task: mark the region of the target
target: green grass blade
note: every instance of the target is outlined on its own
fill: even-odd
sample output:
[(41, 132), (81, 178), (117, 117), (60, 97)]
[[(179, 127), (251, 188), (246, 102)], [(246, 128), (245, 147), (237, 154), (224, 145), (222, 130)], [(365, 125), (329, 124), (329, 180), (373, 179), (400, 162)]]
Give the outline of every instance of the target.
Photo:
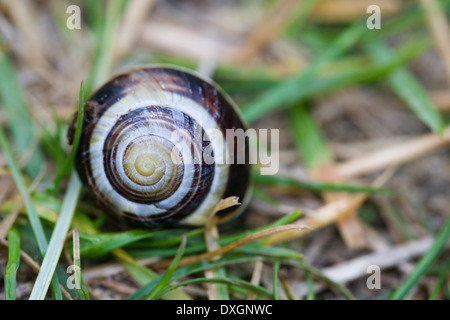
[(284, 33), (289, 36), (294, 37), (298, 37), (302, 30), (306, 22), (309, 15), (316, 5), (319, 0), (306, 0), (298, 3), (294, 8), (294, 13), (290, 16), (292, 16), (292, 20), (285, 28)]
[[(0, 128), (0, 146), (3, 150), (4, 155), (10, 171), (17, 188), (22, 198), (22, 200), (26, 209), (28, 219), (34, 234), (41, 255), (44, 256), (48, 246), (46, 237), (41, 223), (37, 214), (24, 180), (19, 168), (18, 164), (14, 156), (8, 141), (1, 127)], [(62, 298), (61, 290), (56, 275), (52, 280), (52, 291), (57, 300)]]
[(254, 174), (253, 177), (255, 182), (256, 182), (260, 185), (265, 185), (309, 191), (314, 192), (334, 192), (357, 193), (362, 193), (386, 195), (390, 196), (395, 195), (394, 191), (389, 189), (372, 187), (368, 186), (336, 183), (328, 182), (302, 182), (287, 176), (277, 175), (264, 175)]
[(249, 104), (243, 106), (242, 112), (248, 123), (250, 123), (271, 112), (283, 110), (291, 107), (303, 100), (350, 86), (379, 79), (412, 59), (429, 47), (430, 43), (429, 39), (415, 39), (406, 43), (396, 50), (396, 54), (390, 57), (389, 61), (381, 63), (368, 65), (367, 67), (357, 67), (346, 71), (342, 71), (323, 77), (317, 77), (315, 71), (312, 76), (308, 76), (311, 72), (305, 71), (306, 76), (299, 76), (284, 81), (274, 86)]
[[(133, 278), (136, 282), (144, 286), (149, 283), (153, 283), (153, 281), (159, 280), (162, 278), (157, 273), (150, 269), (140, 264), (124, 251), (122, 250), (115, 250), (114, 253), (116, 258), (118, 258), (122, 264), (123, 264), (127, 271)], [(184, 292), (180, 290), (175, 290), (165, 295), (162, 299), (169, 300), (191, 300), (190, 296)]]
[[(141, 241), (132, 247), (139, 249), (129, 249), (130, 254), (134, 257), (142, 257), (155, 256), (166, 257), (175, 255), (177, 248), (173, 245), (179, 245), (184, 234), (190, 241), (185, 250), (185, 254), (193, 254), (203, 252), (207, 249), (203, 240), (202, 233), (203, 229), (195, 229), (189, 232), (175, 229), (176, 233), (184, 231), (180, 236), (175, 233), (174, 241), (162, 241), (159, 239), (150, 239)], [(270, 256), (275, 256), (297, 258), (301, 257), (297, 251), (278, 247), (271, 247), (254, 242), (235, 249), (234, 252), (240, 252), (248, 254), (260, 254)], [(300, 212), (294, 211), (265, 226), (245, 231), (241, 233), (221, 236), (219, 240), (220, 247), (256, 232), (282, 225), (288, 224), (298, 219), (301, 214)], [(154, 235), (160, 237), (162, 236), (167, 237), (171, 236), (172, 229), (154, 232)]]
[(450, 236), (450, 218), (448, 218), (444, 225), (439, 232), (436, 238), (434, 243), (430, 249), (419, 261), (413, 270), (406, 279), (397, 289), (392, 295), (390, 299), (393, 300), (401, 300), (405, 298), (410, 291), (418, 282), (443, 249), (447, 242)]
[(104, 16), (104, 1), (85, 1), (86, 20), (89, 25), (91, 30), (96, 34), (102, 34), (103, 20), (98, 18)]
[(274, 300), (279, 300), (278, 289), (278, 275), (281, 261), (280, 258), (276, 258), (274, 263), (273, 270), (273, 294)]
[(307, 270), (305, 270), (305, 276), (307, 284), (308, 289), (308, 293), (306, 299), (309, 300), (315, 300), (314, 283), (313, 277), (312, 277), (311, 273)]
[(299, 267), (309, 273), (310, 275), (322, 280), (323, 282), (328, 284), (332, 288), (341, 295), (348, 300), (354, 300), (355, 298), (347, 288), (343, 285), (336, 282), (332, 280), (324, 274), (323, 274), (321, 270), (309, 264), (306, 260), (302, 260), (292, 261), (287, 260), (287, 264), (291, 264), (293, 266)]
[[(430, 43), (428, 39), (415, 39), (414, 41), (410, 41), (396, 49), (396, 55), (391, 56), (389, 60), (383, 63), (371, 64), (364, 67), (358, 66), (337, 72), (327, 76), (315, 78), (298, 86), (295, 90), (290, 93), (297, 96), (297, 100), (301, 101), (351, 86), (358, 85), (379, 79), (385, 76), (397, 68), (402, 66), (429, 47)], [(282, 110), (291, 107), (296, 104), (286, 104), (282, 103), (276, 110)]]
[(87, 236), (88, 235), (81, 235), (82, 239), (86, 240), (82, 243), (88, 242), (82, 246), (81, 253), (84, 257), (99, 257), (104, 255), (110, 252), (115, 249), (120, 248), (126, 245), (142, 239), (153, 237), (158, 232), (154, 232), (145, 230), (141, 230), (131, 230), (122, 232), (110, 233), (105, 233)]
[(177, 253), (168, 269), (166, 271), (161, 279), (155, 287), (149, 294), (146, 298), (148, 300), (153, 300), (160, 295), (160, 294), (163, 290), (168, 284), (173, 274), (176, 269), (178, 264), (182, 257), (184, 253), (184, 250), (186, 246), (186, 238), (184, 237), (181, 243)]
[(61, 143), (61, 141), (65, 140), (65, 135), (66, 131), (64, 127), (63, 120), (59, 118), (53, 106), (50, 106), (50, 111), (52, 115), (53, 122), (55, 126), (54, 132), (45, 126), (41, 128), (42, 130), (41, 143), (46, 154), (52, 159), (55, 164), (55, 167), (58, 168), (62, 166), (65, 158), (66, 158), (66, 154)]
[[(260, 255), (270, 257), (274, 257), (298, 259), (303, 257), (302, 255), (296, 251), (291, 249), (273, 246), (274, 247), (258, 242), (248, 243), (240, 247), (233, 249), (233, 253), (241, 253), (247, 255)], [(143, 248), (138, 250), (128, 250), (131, 255), (136, 258), (159, 257), (170, 257), (176, 254), (176, 248), (163, 248), (147, 249)], [(196, 254), (205, 252), (206, 248), (204, 244), (194, 244), (186, 248), (185, 254)], [(230, 242), (220, 241), (220, 243), (228, 244)]]
[[(226, 284), (219, 284), (219, 283), (215, 286), (217, 294), (217, 299), (220, 300), (230, 300), (230, 297), (228, 287)], [(214, 269), (214, 276), (218, 278), (228, 278), (227, 273), (225, 268), (221, 266), (221, 268)]]
[(16, 300), (16, 275), (20, 262), (20, 237), (19, 233), (17, 229), (13, 227), (8, 233), (8, 260), (5, 271), (4, 285), (5, 295), (5, 300)]
[(79, 244), (79, 233), (78, 229), (74, 229), (73, 232), (73, 261), (75, 268), (74, 267), (75, 277), (75, 286), (77, 290), (81, 300), (90, 300), (90, 296), (88, 291), (84, 283), (81, 271), (81, 262)]
[(326, 51), (315, 60), (303, 71), (298, 75), (292, 78), (282, 82), (263, 94), (257, 99), (243, 107), (242, 111), (246, 120), (250, 123), (254, 121), (263, 115), (275, 110), (281, 103), (290, 106), (299, 100), (299, 95), (295, 92), (301, 92), (300, 88), (305, 84), (309, 82), (315, 77), (320, 66), (325, 62), (333, 59), (348, 49), (358, 41), (367, 29), (362, 27), (360, 23), (356, 23), (342, 32), (330, 46), (328, 50)]
[[(202, 272), (208, 269), (241, 263), (245, 263), (259, 259), (259, 257), (250, 257), (247, 256), (243, 257), (231, 257), (233, 258), (222, 257), (222, 259), (214, 261), (206, 261), (179, 268), (173, 273), (170, 282), (172, 282), (187, 276), (197, 273)], [(142, 287), (126, 299), (130, 300), (138, 300), (142, 299), (148, 295), (161, 280), (162, 276), (160, 276), (153, 280)]]
[(409, 240), (413, 240), (416, 236), (414, 230), (404, 217), (401, 210), (395, 205), (391, 201), (382, 203), (382, 209), (383, 207), (382, 213), (385, 218), (391, 223), (393, 227), (397, 228), (403, 239)]
[[(439, 135), (443, 135), (444, 122), (442, 117), (431, 101), (426, 91), (412, 73), (405, 68), (399, 68), (387, 75), (387, 81), (392, 89), (401, 100), (416, 114), (418, 118), (434, 132)], [(382, 63), (390, 59), (390, 57), (395, 53), (382, 43), (380, 42), (369, 42), (366, 46), (369, 53), (375, 62)]]
[[(21, 153), (28, 149), (33, 140), (36, 128), (33, 124), (33, 121), (27, 107), (26, 103), (23, 98), (22, 89), (20, 85), (13, 65), (7, 53), (0, 51), (0, 101), (7, 117), (12, 140), (18, 152)], [(34, 179), (41, 171), (43, 166), (43, 157), (39, 149), (35, 149), (25, 167), (25, 172)]]
[[(178, 248), (171, 247), (167, 248), (147, 248), (149, 249), (144, 248), (137, 250), (133, 250), (131, 249), (127, 250), (132, 256), (136, 258), (159, 257), (169, 257), (167, 258), (173, 257), (176, 253)], [(206, 251), (205, 244), (195, 243), (197, 244), (190, 244), (185, 250), (185, 255), (191, 255)]]
[(278, 246), (269, 246), (262, 243), (255, 242), (253, 243), (249, 243), (233, 250), (234, 253), (240, 253), (248, 255), (254, 255), (270, 257), (277, 258), (301, 259), (303, 256), (296, 250), (291, 249)]
[(235, 286), (242, 287), (248, 290), (253, 292), (258, 295), (267, 297), (269, 299), (274, 299), (273, 293), (266, 289), (262, 287), (254, 285), (251, 283), (240, 279), (222, 278), (198, 278), (190, 280), (184, 281), (172, 286), (170, 286), (163, 290), (160, 295), (163, 295), (171, 291), (180, 287), (198, 283), (209, 283), (226, 284), (230, 286)]
[(49, 245), (43, 260), (40, 271), (38, 275), (30, 296), (30, 300), (41, 300), (45, 298), (52, 277), (55, 271), (63, 246), (64, 241), (70, 226), (81, 189), (81, 183), (75, 172), (72, 172), (69, 186), (63, 201), (61, 212), (52, 234)]
[(79, 289), (77, 289), (78, 293), (80, 297), (80, 300), (90, 300), (90, 296), (86, 286), (85, 286), (81, 272), (79, 274), (79, 281), (78, 286), (79, 284)]
[(153, 247), (165, 247), (176, 246), (178, 247), (181, 242), (183, 237), (187, 237), (187, 239), (194, 239), (198, 236), (203, 235), (203, 228), (192, 229), (194, 230), (180, 229), (164, 229), (157, 231), (152, 232), (156, 239), (151, 239), (148, 241), (140, 241), (139, 245), (144, 248)]
[(446, 285), (445, 280), (449, 273), (450, 275), (450, 259), (448, 259), (444, 265), (439, 273), (438, 277), (434, 286), (428, 298), (428, 300), (435, 300), (440, 290), (443, 285)]
[[(113, 67), (115, 43), (118, 30), (120, 23), (125, 2), (121, 0), (106, 2), (106, 14), (102, 24), (95, 22), (98, 39), (96, 50), (94, 54), (94, 61), (91, 72), (86, 82), (86, 91), (89, 93), (108, 78)], [(99, 19), (93, 19), (94, 22)]]
[(80, 86), (79, 98), (78, 103), (78, 110), (76, 123), (76, 127), (75, 131), (71, 150), (69, 154), (64, 162), (62, 166), (58, 171), (55, 177), (53, 184), (56, 189), (64, 176), (70, 172), (72, 164), (77, 152), (78, 146), (81, 136), (82, 127), (84, 111), (84, 105), (85, 97), (84, 92), (83, 81)]
[(222, 236), (220, 240), (219, 241), (220, 245), (225, 245), (227, 244), (254, 233), (274, 227), (283, 225), (288, 224), (294, 221), (300, 217), (302, 212), (298, 211), (294, 211), (294, 212), (285, 215), (273, 222), (264, 226), (252, 229), (241, 233), (230, 235)]
[(290, 123), (290, 127), (294, 140), (296, 146), (306, 166), (311, 170), (312, 170), (332, 161), (332, 155), (327, 145), (323, 134), (306, 106), (301, 103), (290, 109), (288, 115)]

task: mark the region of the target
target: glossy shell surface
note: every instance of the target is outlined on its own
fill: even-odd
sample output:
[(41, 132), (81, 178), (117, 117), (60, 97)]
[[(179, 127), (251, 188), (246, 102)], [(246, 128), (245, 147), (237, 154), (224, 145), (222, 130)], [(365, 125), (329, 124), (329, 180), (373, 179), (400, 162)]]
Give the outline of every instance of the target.
[(148, 226), (169, 225), (203, 225), (208, 215), (220, 200), (229, 196), (237, 196), (242, 205), (227, 211), (241, 211), (248, 201), (250, 190), (250, 166), (248, 162), (239, 165), (237, 159), (239, 151), (248, 154), (248, 143), (238, 147), (226, 139), (227, 129), (247, 129), (235, 105), (214, 83), (185, 70), (169, 67), (158, 66), (140, 68), (118, 75), (96, 91), (85, 105), (82, 135), (76, 159), (76, 167), (81, 179), (100, 204), (108, 211), (126, 219)]

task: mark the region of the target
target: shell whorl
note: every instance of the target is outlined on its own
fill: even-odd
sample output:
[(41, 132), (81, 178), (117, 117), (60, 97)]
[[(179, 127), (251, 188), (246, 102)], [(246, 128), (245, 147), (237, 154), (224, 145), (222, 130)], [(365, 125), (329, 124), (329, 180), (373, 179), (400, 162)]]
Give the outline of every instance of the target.
[[(165, 67), (148, 67), (133, 70), (116, 77), (100, 88), (86, 104), (82, 135), (76, 161), (77, 170), (81, 178), (102, 205), (119, 215), (140, 222), (148, 226), (168, 224), (202, 225), (221, 198), (233, 195), (238, 196), (244, 204), (249, 194), (250, 172), (249, 164), (237, 164), (235, 159), (228, 159), (226, 135), (226, 129), (246, 128), (236, 108), (230, 100), (212, 83), (184, 70)], [(213, 156), (211, 162), (205, 155)]]

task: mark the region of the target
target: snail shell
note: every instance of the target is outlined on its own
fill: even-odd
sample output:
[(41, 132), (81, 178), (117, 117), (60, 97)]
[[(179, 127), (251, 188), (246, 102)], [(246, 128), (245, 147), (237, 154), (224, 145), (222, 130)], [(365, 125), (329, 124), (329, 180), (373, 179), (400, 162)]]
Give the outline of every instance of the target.
[[(75, 161), (78, 173), (83, 183), (107, 211), (149, 227), (163, 225), (202, 225), (221, 199), (231, 196), (238, 196), (242, 206), (226, 209), (228, 214), (237, 214), (245, 208), (250, 194), (250, 166), (246, 160), (244, 164), (237, 164), (237, 152), (248, 152), (248, 142), (243, 146), (235, 146), (234, 141), (226, 141), (226, 129), (247, 129), (236, 106), (214, 83), (185, 70), (171, 67), (156, 66), (135, 69), (117, 76), (98, 89), (85, 105), (82, 134)], [(73, 138), (75, 121), (68, 133), (69, 143)], [(205, 154), (211, 154), (213, 161), (206, 159)]]

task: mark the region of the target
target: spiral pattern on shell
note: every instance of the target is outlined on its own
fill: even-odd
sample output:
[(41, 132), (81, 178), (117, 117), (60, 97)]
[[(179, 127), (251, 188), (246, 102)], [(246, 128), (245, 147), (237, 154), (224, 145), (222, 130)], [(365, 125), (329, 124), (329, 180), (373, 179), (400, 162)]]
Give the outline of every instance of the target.
[[(163, 225), (204, 225), (207, 216), (221, 199), (230, 196), (238, 196), (243, 205), (232, 210), (237, 211), (244, 209), (249, 197), (250, 167), (248, 163), (238, 164), (236, 159), (230, 159), (226, 148), (237, 148), (226, 141), (226, 129), (246, 128), (233, 102), (213, 83), (185, 70), (168, 67), (146, 67), (133, 70), (115, 77), (99, 89), (85, 105), (82, 135), (76, 158), (76, 167), (82, 181), (104, 207), (122, 217), (148, 226)], [(242, 151), (248, 153), (248, 143)], [(208, 160), (204, 155), (210, 155), (213, 161)], [(69, 141), (73, 133), (73, 127), (69, 134)], [(238, 152), (230, 152), (235, 158)]]

